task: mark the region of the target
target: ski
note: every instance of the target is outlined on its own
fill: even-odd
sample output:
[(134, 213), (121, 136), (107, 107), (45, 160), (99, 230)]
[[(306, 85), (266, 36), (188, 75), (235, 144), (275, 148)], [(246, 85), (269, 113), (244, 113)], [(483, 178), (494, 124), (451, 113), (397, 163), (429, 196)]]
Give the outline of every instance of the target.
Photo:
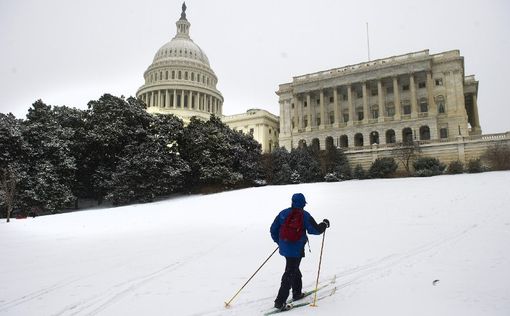
[[(269, 315), (273, 315), (279, 313), (284, 312), (297, 308), (306, 306), (310, 306), (313, 302), (312, 302), (306, 301), (308, 302), (296, 303), (288, 302), (285, 308), (286, 309), (278, 309), (274, 308), (274, 309), (264, 314), (265, 316)], [(322, 295), (316, 299), (319, 301), (325, 298), (333, 295), (336, 293), (337, 287), (334, 287), (329, 293)], [(309, 295), (314, 293), (317, 291), (313, 290)]]
[(275, 309), (264, 314), (265, 315), (271, 315), (279, 313), (288, 311), (293, 309), (296, 308), (310, 305), (310, 302), (305, 302), (301, 303), (298, 303), (294, 304), (290, 303), (286, 305), (285, 309)]

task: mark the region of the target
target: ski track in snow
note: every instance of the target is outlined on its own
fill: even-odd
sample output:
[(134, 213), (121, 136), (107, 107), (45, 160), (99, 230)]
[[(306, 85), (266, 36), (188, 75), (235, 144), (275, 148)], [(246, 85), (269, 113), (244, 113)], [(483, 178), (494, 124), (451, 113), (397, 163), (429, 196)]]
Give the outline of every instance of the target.
[(228, 242), (232, 238), (228, 238), (215, 244), (209, 249), (205, 251), (201, 251), (185, 258), (180, 262), (176, 262), (151, 273), (123, 282), (117, 284), (110, 287), (105, 291), (99, 294), (94, 295), (85, 300), (82, 300), (68, 305), (60, 311), (51, 315), (53, 316), (96, 315), (122, 299), (127, 295), (140, 287), (165, 274), (176, 270), (197, 258), (198, 258), (211, 252)]
[[(463, 238), (465, 235), (478, 227), (478, 225), (474, 224), (458, 232), (442, 238), (422, 245), (401, 254), (392, 254), (366, 264), (336, 273), (323, 289), (317, 292), (317, 296), (321, 297), (320, 300), (338, 294), (339, 290), (358, 283), (367, 278), (379, 272), (388, 270), (412, 258), (422, 255)], [(262, 313), (267, 313), (270, 309), (263, 310), (263, 308), (272, 305), (274, 296), (261, 298), (235, 305), (235, 301), (231, 303), (231, 307), (200, 312), (192, 314), (191, 316), (204, 316), (223, 315), (228, 313), (237, 314), (253, 314), (253, 311), (257, 309)], [(346, 280), (337, 284), (337, 279), (346, 279)], [(332, 290), (328, 287), (334, 286)], [(330, 291), (330, 294), (323, 294)], [(328, 280), (328, 276), (324, 279)]]
[[(84, 300), (80, 300), (67, 305), (59, 311), (50, 315), (54, 316), (96, 315), (110, 306), (116, 303), (124, 297), (138, 288), (163, 275), (176, 270), (197, 258), (212, 252), (219, 247), (225, 246), (228, 242), (233, 240), (232, 235), (214, 244), (208, 249), (204, 251), (200, 251), (155, 271), (115, 284), (100, 292), (91, 296)], [(34, 292), (13, 300), (0, 304), (0, 313), (22, 304), (45, 296), (57, 290), (65, 288), (82, 280), (86, 279), (105, 272), (102, 271), (65, 281), (59, 282), (49, 287)], [(113, 264), (107, 271), (118, 267), (118, 264)]]

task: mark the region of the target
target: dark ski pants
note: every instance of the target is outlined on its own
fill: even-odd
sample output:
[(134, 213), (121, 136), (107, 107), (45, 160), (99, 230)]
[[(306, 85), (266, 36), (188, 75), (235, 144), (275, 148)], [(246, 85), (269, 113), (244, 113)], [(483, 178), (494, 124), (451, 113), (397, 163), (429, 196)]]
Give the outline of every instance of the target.
[(281, 281), (281, 285), (275, 303), (285, 303), (289, 295), (289, 292), (292, 287), (292, 292), (294, 297), (300, 295), (302, 290), (302, 275), (299, 269), (300, 263), (302, 258), (292, 257), (286, 257), (286, 264), (285, 271), (282, 277)]

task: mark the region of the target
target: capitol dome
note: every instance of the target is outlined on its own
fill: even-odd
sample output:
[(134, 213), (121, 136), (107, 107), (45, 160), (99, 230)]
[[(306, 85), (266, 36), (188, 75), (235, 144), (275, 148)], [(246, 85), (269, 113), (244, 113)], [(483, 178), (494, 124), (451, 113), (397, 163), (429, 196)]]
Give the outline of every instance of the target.
[(190, 24), (186, 17), (186, 6), (183, 2), (181, 17), (176, 23), (177, 29), (176, 35), (159, 49), (155, 55), (152, 63), (144, 73), (145, 84), (137, 90), (137, 97), (145, 102), (147, 106), (147, 111), (152, 113), (173, 114), (188, 122), (193, 115), (206, 119), (212, 114), (222, 116), (223, 97), (216, 87), (217, 78), (204, 51), (189, 37)]

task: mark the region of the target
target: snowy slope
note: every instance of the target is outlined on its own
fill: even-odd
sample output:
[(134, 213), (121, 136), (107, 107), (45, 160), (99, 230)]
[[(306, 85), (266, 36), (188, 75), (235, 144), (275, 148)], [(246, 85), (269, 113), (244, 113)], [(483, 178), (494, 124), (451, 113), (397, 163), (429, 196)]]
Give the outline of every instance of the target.
[[(307, 210), (319, 221), (327, 217), (333, 226), (326, 233), (320, 283), (326, 286), (318, 296), (332, 294), (318, 302), (319, 307), (305, 307), (291, 311), (287, 315), (510, 315), (510, 172), (494, 172), (482, 174), (401, 179), (373, 180), (263, 187), (203, 196), (181, 197), (155, 203), (18, 220), (0, 224), (0, 315), (260, 315), (272, 307), (285, 261), (276, 253), (227, 310), (223, 306), (276, 247), (269, 237), (269, 227), (278, 211), (289, 206), (291, 193), (303, 191), (308, 201)], [(322, 236), (311, 236), (311, 251), (302, 262), (304, 289), (314, 288)]]

